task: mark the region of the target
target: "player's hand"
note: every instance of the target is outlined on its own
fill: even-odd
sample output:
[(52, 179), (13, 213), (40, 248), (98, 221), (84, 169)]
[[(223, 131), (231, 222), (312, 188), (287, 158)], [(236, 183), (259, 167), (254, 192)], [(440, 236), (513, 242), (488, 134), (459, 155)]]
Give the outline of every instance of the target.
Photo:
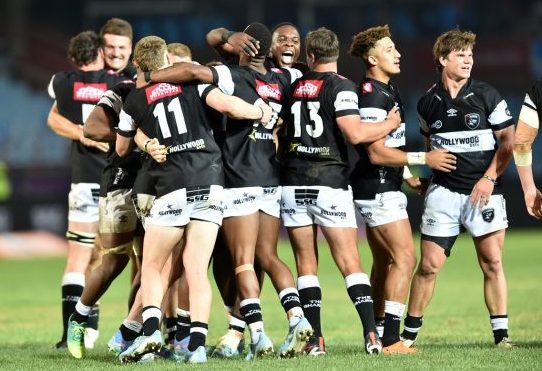
[(488, 179), (484, 178), (480, 178), (478, 182), (475, 185), (471, 193), (470, 197), (470, 201), (474, 208), (478, 206), (481, 209), (487, 205), (493, 192), (494, 188), (494, 183)]
[(262, 109), (263, 115), (262, 117), (259, 121), (263, 124), (267, 124), (271, 123), (272, 120), (276, 121), (277, 116), (274, 112), (272, 108), (262, 100), (260, 99), (254, 104), (258, 107)]
[(256, 39), (249, 35), (243, 32), (235, 32), (228, 38), (227, 42), (235, 49), (237, 54), (243, 53), (248, 56), (254, 57), (258, 53), (259, 47), (259, 43)]
[(439, 149), (435, 149), (426, 153), (426, 163), (430, 168), (444, 172), (450, 172), (456, 169), (456, 156), (450, 153), (446, 150)]
[(100, 142), (89, 139), (84, 136), (83, 131), (82, 129), (79, 134), (79, 140), (84, 146), (88, 147), (95, 148), (103, 152), (108, 152), (109, 148), (109, 144), (104, 142)]
[(167, 149), (165, 145), (160, 144), (157, 138), (154, 138), (149, 140), (149, 141), (146, 145), (146, 151), (156, 162), (161, 163), (165, 162), (166, 161), (167, 153)]
[(401, 118), (399, 108), (395, 105), (388, 113), (386, 119), (390, 124), (392, 127), (390, 131), (392, 131), (400, 127), (401, 123)]
[(412, 189), (416, 191), (417, 191), (417, 193), (421, 195), (425, 193), (428, 187), (429, 183), (428, 179), (415, 176), (405, 179), (406, 184)]
[(538, 219), (542, 219), (542, 194), (539, 189), (535, 188), (531, 188), (533, 189), (526, 190), (524, 194), (525, 203), (527, 208), (528, 213), (532, 216)]

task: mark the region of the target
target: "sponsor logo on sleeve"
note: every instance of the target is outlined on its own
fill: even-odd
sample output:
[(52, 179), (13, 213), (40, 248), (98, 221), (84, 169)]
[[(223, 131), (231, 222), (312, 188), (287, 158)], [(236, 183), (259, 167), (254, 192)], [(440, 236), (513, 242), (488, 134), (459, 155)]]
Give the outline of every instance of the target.
[(373, 86), (370, 82), (366, 82), (362, 84), (362, 93), (364, 94), (368, 93), (372, 93), (373, 91)]
[(302, 80), (297, 83), (293, 96), (296, 98), (317, 98), (320, 90), (322, 86), (323, 82), (322, 80)]
[(106, 83), (91, 83), (75, 82), (73, 86), (73, 101), (94, 102), (98, 102), (102, 96), (108, 89)]
[(167, 83), (160, 83), (146, 88), (145, 91), (147, 99), (147, 103), (149, 104), (160, 99), (170, 96), (174, 96), (182, 93), (182, 87), (179, 85), (175, 85)]

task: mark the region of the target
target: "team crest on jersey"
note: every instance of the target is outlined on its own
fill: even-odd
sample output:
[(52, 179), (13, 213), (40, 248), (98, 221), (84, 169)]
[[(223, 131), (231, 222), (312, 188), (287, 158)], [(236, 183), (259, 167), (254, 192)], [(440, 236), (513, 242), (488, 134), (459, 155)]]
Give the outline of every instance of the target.
[(149, 104), (157, 100), (170, 96), (179, 95), (182, 91), (182, 87), (179, 85), (175, 85), (167, 83), (160, 83), (146, 88), (145, 91), (147, 99), (147, 103)]
[(322, 86), (323, 82), (322, 80), (303, 80), (298, 82), (293, 95), (296, 98), (317, 98), (320, 90)]
[(259, 96), (264, 99), (268, 99), (271, 98), (275, 100), (281, 100), (281, 96), (282, 96), (278, 83), (268, 83), (260, 80), (256, 80), (256, 90)]
[(371, 82), (366, 82), (362, 84), (362, 93), (364, 94), (368, 93), (372, 93), (373, 91), (373, 86)]
[(91, 83), (75, 82), (73, 86), (73, 100), (75, 101), (94, 102), (98, 102), (107, 89), (107, 83)]
[(470, 113), (466, 115), (465, 116), (465, 123), (468, 128), (472, 130), (476, 129), (479, 126), (480, 122), (480, 115), (477, 113)]
[(482, 218), (485, 222), (489, 223), (492, 222), (495, 216), (495, 211), (493, 208), (489, 208), (484, 210), (483, 210), (481, 214), (482, 214)]

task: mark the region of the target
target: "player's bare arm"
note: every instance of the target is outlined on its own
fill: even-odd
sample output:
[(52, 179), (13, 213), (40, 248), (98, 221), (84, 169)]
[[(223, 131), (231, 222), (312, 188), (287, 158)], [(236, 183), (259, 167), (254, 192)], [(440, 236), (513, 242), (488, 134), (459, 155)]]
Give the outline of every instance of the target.
[(421, 164), (421, 165), (425, 164), (433, 169), (445, 172), (449, 172), (455, 170), (456, 158), (454, 155), (445, 150), (437, 149), (424, 153), (417, 153), (417, 155), (425, 159), (419, 163), (411, 163), (414, 162), (412, 158), (416, 156), (396, 148), (386, 147), (384, 138), (366, 145), (367, 150), (371, 163), (384, 166), (400, 166)]
[(514, 142), (514, 128), (512, 125), (501, 130), (494, 132), (496, 137), (499, 142), (499, 146), (488, 168), (485, 172), (483, 177), (476, 183), (471, 193), (470, 200), (473, 205), (485, 206), (489, 201), (489, 197), (493, 192), (496, 180), (505, 170), (512, 157)]
[(340, 117), (336, 119), (339, 128), (347, 141), (351, 144), (355, 144), (373, 142), (385, 137), (389, 133), (399, 127), (401, 123), (401, 119), (398, 108), (394, 107), (389, 111), (387, 118), (383, 122), (377, 123), (362, 123), (361, 119), (359, 115), (348, 115)]
[(150, 138), (142, 131), (138, 127), (134, 140), (138, 147), (144, 152), (148, 153), (156, 162), (161, 163), (166, 162), (167, 153), (167, 149), (165, 145), (160, 144), (157, 138)]
[(142, 78), (147, 83), (167, 82), (176, 83), (182, 83), (195, 81), (199, 81), (205, 83), (213, 83), (213, 76), (212, 71), (208, 66), (194, 64), (190, 62), (180, 62), (166, 68), (144, 73), (138, 73), (137, 85), (139, 85)]
[(104, 152), (107, 152), (109, 147), (107, 143), (103, 143), (88, 139), (83, 134), (83, 126), (74, 123), (59, 113), (56, 103), (53, 103), (47, 119), (48, 126), (57, 134), (68, 139), (79, 141), (86, 146), (96, 148)]
[(206, 99), (206, 103), (211, 107), (220, 112), (225, 114), (234, 119), (247, 119), (257, 121), (268, 124), (272, 118), (273, 114), (271, 107), (261, 100), (252, 105), (237, 97), (224, 94), (218, 89), (214, 89), (208, 93)]
[(526, 122), (522, 120), (521, 115), (516, 128), (513, 153), (516, 167), (524, 194), (525, 203), (528, 213), (538, 219), (542, 219), (542, 194), (535, 184), (532, 169), (532, 145), (537, 135), (539, 130), (537, 121), (531, 122)]
[(83, 129), (83, 133), (86, 138), (96, 141), (105, 142), (114, 142), (116, 139), (116, 133), (113, 127), (114, 118), (107, 112), (104, 108), (99, 106), (95, 106), (88, 117), (84, 124)]
[(208, 32), (206, 36), (207, 43), (216, 50), (222, 57), (226, 59), (234, 55), (239, 55), (241, 52), (249, 56), (254, 57), (257, 53), (259, 48), (258, 41), (246, 33), (230, 31), (225, 28), (217, 28)]

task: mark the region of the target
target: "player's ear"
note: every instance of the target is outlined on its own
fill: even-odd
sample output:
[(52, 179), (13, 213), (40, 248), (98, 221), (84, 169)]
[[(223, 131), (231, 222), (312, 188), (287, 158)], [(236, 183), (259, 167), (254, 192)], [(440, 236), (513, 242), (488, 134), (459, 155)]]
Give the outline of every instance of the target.
[(378, 63), (378, 59), (373, 55), (369, 55), (367, 59), (369, 64), (372, 66), (376, 66)]

